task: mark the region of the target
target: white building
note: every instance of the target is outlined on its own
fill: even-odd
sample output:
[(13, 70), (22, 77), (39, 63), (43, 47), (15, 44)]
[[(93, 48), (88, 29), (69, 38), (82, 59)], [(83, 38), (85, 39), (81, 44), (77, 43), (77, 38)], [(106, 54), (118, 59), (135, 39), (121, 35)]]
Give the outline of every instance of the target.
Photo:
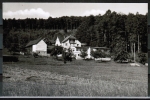
[(61, 44), (59, 38), (57, 37), (55, 44), (55, 46), (61, 46)]
[(75, 36), (70, 35), (68, 36), (61, 42), (61, 46), (64, 48), (70, 49), (68, 48), (70, 48), (75, 56), (77, 58), (75, 59), (80, 59), (81, 57), (80, 58), (81, 50), (78, 49), (81, 48), (81, 42), (74, 37)]
[(44, 39), (40, 38), (29, 42), (26, 46), (26, 47), (29, 53), (30, 51), (31, 54), (36, 53), (37, 53), (42, 56), (46, 56), (47, 54), (47, 45), (44, 41)]

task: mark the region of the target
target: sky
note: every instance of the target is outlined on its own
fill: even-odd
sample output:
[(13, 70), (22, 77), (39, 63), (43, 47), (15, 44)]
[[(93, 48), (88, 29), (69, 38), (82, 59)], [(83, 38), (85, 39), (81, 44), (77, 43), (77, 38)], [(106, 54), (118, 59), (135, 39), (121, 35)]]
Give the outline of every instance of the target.
[(34, 18), (41, 18), (46, 19), (49, 17), (53, 17), (53, 18), (57, 17), (66, 16), (83, 16), (96, 15), (100, 14), (102, 15), (109, 9), (118, 13), (128, 14), (131, 13), (135, 14), (138, 12), (140, 13), (138, 14), (143, 14), (145, 15), (148, 11), (148, 3), (3, 3), (3, 17), (4, 19), (13, 18), (17, 19)]

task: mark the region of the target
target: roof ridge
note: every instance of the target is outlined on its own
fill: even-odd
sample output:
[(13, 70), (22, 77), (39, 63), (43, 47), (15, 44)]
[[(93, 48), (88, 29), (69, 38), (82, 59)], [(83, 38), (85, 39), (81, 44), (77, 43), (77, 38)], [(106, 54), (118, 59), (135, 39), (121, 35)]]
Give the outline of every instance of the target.
[(41, 37), (34, 40), (30, 41), (29, 42), (25, 47), (28, 47), (32, 45), (36, 44), (43, 39), (45, 38)]

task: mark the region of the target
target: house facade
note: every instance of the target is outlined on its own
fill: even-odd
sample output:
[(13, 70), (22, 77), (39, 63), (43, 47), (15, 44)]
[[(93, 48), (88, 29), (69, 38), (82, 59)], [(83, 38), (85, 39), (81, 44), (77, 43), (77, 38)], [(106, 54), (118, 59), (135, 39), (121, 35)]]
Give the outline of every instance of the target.
[(69, 35), (71, 36), (67, 36), (61, 43), (61, 46), (64, 48), (71, 49), (76, 58), (77, 59), (82, 58), (80, 56), (81, 52), (82, 51), (77, 48), (81, 48), (81, 42), (74, 37), (75, 36)]
[(44, 39), (39, 38), (39, 39), (31, 41), (26, 45), (27, 52), (31, 53), (29, 54), (38, 53), (38, 55), (45, 56), (47, 56), (47, 45), (44, 41)]
[[(65, 38), (60, 42), (59, 38), (57, 37), (55, 44), (55, 46), (60, 46), (67, 49), (71, 49), (71, 50), (75, 56), (77, 58), (75, 59), (80, 59), (81, 57), (80, 58), (81, 50), (81, 46), (82, 46), (80, 41), (75, 38), (74, 36), (70, 35)], [(60, 43), (60, 44), (59, 45), (59, 43)]]

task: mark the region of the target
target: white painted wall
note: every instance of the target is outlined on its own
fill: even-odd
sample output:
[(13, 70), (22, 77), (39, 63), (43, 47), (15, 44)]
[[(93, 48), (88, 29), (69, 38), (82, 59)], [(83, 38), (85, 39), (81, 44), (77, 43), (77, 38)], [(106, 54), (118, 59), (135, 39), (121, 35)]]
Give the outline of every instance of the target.
[(57, 37), (55, 44), (55, 46), (60, 46), (61, 44), (59, 38)]
[[(75, 46), (81, 47), (81, 43), (77, 40), (75, 40), (75, 44), (70, 44), (68, 39), (67, 41), (61, 44), (64, 48), (75, 47), (77, 47)], [(67, 46), (66, 44), (67, 42)]]
[(75, 39), (76, 47), (78, 43), (78, 47), (81, 47), (81, 41), (80, 43), (77, 39), (76, 41)]
[(47, 44), (42, 40), (37, 44), (36, 45), (36, 51), (47, 51)]
[[(65, 48), (69, 48), (70, 46), (69, 40), (65, 41), (67, 42), (62, 43), (62, 46)], [(67, 45), (66, 46), (66, 44), (67, 44)]]
[(36, 45), (33, 45), (32, 48), (32, 52), (36, 52)]
[[(70, 45), (69, 40), (65, 41), (67, 42), (61, 43), (61, 46), (68, 49), (68, 48), (72, 48), (70, 49), (74, 50), (73, 53), (76, 57), (76, 59), (81, 59), (80, 55), (81, 53), (81, 51), (75, 51), (77, 50), (76, 47), (78, 47), (76, 46), (81, 47), (81, 43), (77, 40), (75, 40), (75, 44), (71, 44)], [(67, 45), (66, 46), (66, 44), (67, 44)], [(77, 45), (77, 44), (78, 44), (79, 45)]]

